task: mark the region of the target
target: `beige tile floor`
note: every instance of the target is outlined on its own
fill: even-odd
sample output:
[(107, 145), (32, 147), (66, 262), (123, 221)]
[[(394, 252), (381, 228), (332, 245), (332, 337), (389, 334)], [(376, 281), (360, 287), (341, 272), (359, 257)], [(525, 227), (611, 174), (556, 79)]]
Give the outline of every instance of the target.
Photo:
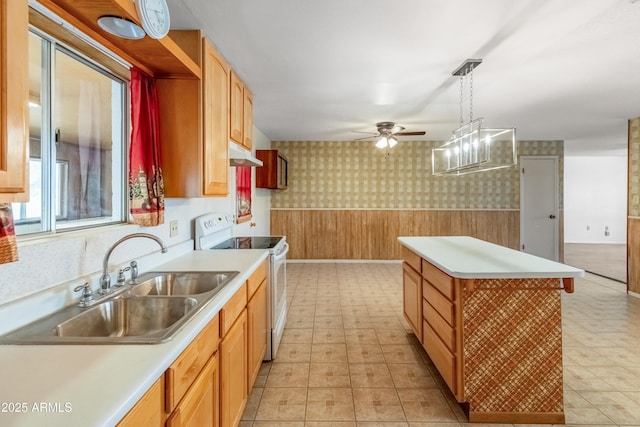
[[(321, 427), (326, 426), (453, 427), (467, 424), (465, 417), (426, 354), (408, 328), (402, 317), (401, 264), (349, 263), (288, 263), (288, 278), (290, 309), (288, 321), (277, 360), (264, 364), (243, 416), (242, 427), (297, 426)], [(640, 425), (640, 299), (625, 294), (623, 284), (592, 275), (576, 281), (576, 293), (562, 295), (566, 423), (573, 425)]]

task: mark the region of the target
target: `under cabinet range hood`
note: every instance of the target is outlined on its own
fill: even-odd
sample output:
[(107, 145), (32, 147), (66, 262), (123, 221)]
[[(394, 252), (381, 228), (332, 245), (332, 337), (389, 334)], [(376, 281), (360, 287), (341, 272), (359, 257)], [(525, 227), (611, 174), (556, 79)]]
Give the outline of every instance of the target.
[(263, 166), (263, 162), (252, 155), (250, 151), (241, 148), (233, 143), (229, 143), (229, 150), (230, 166), (254, 166), (259, 167)]

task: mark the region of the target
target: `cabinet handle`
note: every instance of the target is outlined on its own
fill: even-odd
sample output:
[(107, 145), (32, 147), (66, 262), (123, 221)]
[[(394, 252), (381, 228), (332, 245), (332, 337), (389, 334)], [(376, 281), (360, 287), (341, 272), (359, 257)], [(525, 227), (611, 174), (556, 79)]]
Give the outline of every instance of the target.
[(550, 219), (555, 219), (556, 217), (556, 216), (552, 214), (550, 215), (549, 216)]

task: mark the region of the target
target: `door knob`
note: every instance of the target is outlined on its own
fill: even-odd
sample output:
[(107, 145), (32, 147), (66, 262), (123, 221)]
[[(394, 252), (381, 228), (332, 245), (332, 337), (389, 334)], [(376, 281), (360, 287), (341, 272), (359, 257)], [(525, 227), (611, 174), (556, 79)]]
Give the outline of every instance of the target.
[(549, 216), (550, 219), (555, 219), (556, 217), (556, 216), (552, 214), (550, 215)]

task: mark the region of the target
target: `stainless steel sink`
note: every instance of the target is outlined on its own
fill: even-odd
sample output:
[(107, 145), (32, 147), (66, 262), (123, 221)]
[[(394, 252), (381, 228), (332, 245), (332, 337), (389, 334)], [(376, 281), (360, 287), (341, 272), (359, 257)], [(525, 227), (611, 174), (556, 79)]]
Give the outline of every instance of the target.
[(68, 307), (5, 335), (0, 337), (0, 344), (155, 344), (169, 340), (222, 289), (240, 272), (152, 272), (141, 275), (137, 284), (125, 286), (104, 300), (84, 309), (77, 306)]
[(141, 276), (138, 280), (139, 284), (134, 286), (130, 291), (131, 294), (136, 296), (157, 295), (197, 295), (209, 292), (218, 291), (239, 273), (236, 272), (152, 272)]
[(54, 332), (61, 337), (154, 337), (159, 335), (164, 336), (169, 328), (185, 317), (198, 304), (195, 298), (177, 297), (166, 298), (156, 297), (148, 298), (120, 298), (103, 302), (57, 325)]

